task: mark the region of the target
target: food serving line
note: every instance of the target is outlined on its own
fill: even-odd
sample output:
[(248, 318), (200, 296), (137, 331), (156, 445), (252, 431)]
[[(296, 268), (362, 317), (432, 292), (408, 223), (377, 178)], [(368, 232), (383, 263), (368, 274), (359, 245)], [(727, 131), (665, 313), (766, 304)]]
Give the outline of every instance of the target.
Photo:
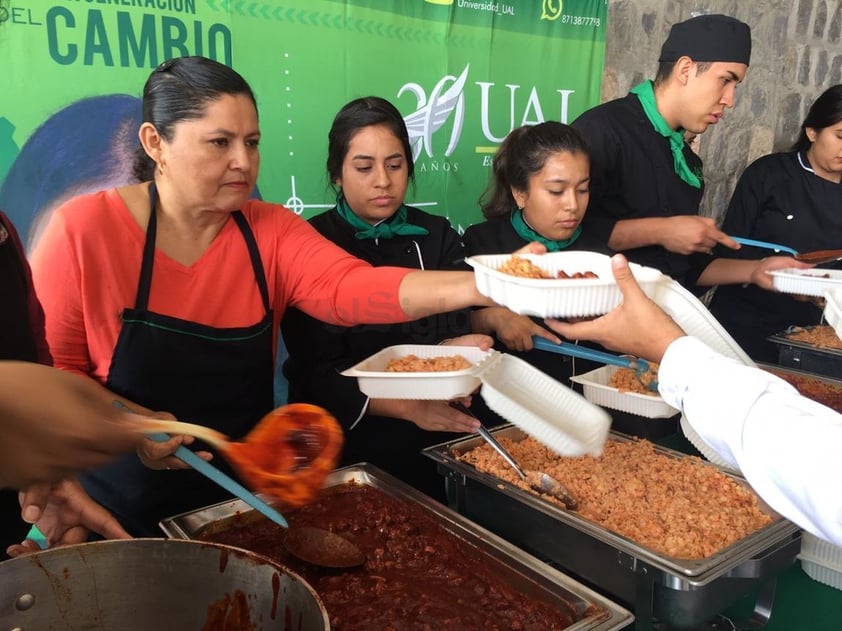
[[(653, 618), (674, 628), (702, 627), (748, 594), (755, 594), (754, 611), (744, 612), (744, 623), (754, 628), (769, 624), (778, 574), (793, 572), (801, 548), (800, 529), (778, 516), (773, 523), (711, 557), (694, 561), (680, 561), (652, 553), (634, 542), (597, 527), (520, 489), (512, 488), (460, 461), (458, 455), (482, 445), (481, 438), (471, 437), (429, 449), (427, 455), (438, 461), (446, 481), (450, 506), (530, 552), (582, 580), (636, 612), (636, 629), (653, 629)], [(570, 281), (507, 277), (497, 272), (506, 255), (471, 258), (481, 291), (517, 312), (543, 317), (585, 316), (610, 310), (612, 297), (593, 288), (599, 281), (581, 281), (573, 287)], [(749, 365), (753, 363), (699, 301), (676, 283), (645, 268), (634, 269), (636, 278), (647, 293), (688, 332), (724, 354)], [(564, 440), (553, 445), (542, 424), (540, 403), (526, 410), (511, 406), (513, 400), (522, 403), (535, 396), (535, 386), (509, 374), (502, 378), (482, 367), (475, 372), (494, 400), (490, 405), (508, 419), (562, 453), (571, 446)], [(801, 275), (799, 270), (782, 270), (774, 280), (779, 290), (823, 296), (842, 276), (831, 271), (827, 276)], [(560, 253), (533, 259), (553, 277), (573, 260), (581, 269), (598, 270), (610, 278), (598, 257), (583, 253)], [(677, 440), (679, 449), (664, 449), (671, 457), (681, 458), (683, 453), (701, 453), (721, 467), (722, 463), (682, 417), (681, 427), (690, 439), (668, 435), (661, 440)], [(640, 414), (637, 399), (652, 398), (634, 394), (598, 402), (625, 413)], [(822, 585), (808, 584), (809, 591), (831, 608), (842, 606), (842, 597)], [(588, 379), (578, 379), (587, 392), (589, 386), (604, 387), (612, 368), (606, 366)], [(376, 372), (377, 354), (370, 365), (360, 365), (355, 373), (361, 385)], [(666, 418), (678, 412), (667, 407), (650, 416)], [(567, 409), (566, 421), (580, 417), (581, 410)], [(564, 403), (555, 401), (550, 408), (564, 410)], [(547, 289), (548, 283), (564, 289), (556, 292)], [(805, 607), (799, 602), (799, 616), (804, 619)], [(582, 429), (568, 426), (563, 429), (575, 433)], [(499, 383), (506, 385), (500, 402)], [(836, 303), (831, 295), (827, 302), (832, 308)], [(517, 427), (499, 431), (518, 433)], [(623, 440), (622, 435), (612, 435), (610, 439)], [(842, 608), (832, 618), (842, 618)], [(586, 425), (594, 428), (593, 418)]]
[[(160, 525), (170, 539), (102, 542), (52, 551), (0, 564), (0, 624), (4, 628), (125, 628), (197, 628), (326, 629), (337, 614), (331, 599), (344, 582), (361, 589), (373, 581), (373, 608), (406, 608), (402, 594), (385, 596), (377, 581), (412, 582), (395, 567), (408, 562), (413, 577), (432, 576), (433, 601), (416, 610), (423, 616), (452, 596), (450, 620), (458, 620), (459, 603), (474, 599), (455, 588), (467, 579), (454, 575), (446, 596), (437, 590), (437, 551), (455, 559), (462, 555), (477, 563), (473, 578), (492, 585), (492, 606), (519, 606), (530, 620), (539, 620), (549, 606), (559, 619), (540, 627), (576, 630), (764, 628), (773, 631), (807, 628), (816, 631), (837, 629), (842, 619), (842, 592), (811, 579), (800, 569), (801, 530), (759, 502), (770, 522), (713, 554), (699, 559), (677, 559), (653, 550), (469, 464), (463, 456), (486, 445), (484, 437), (471, 436), (428, 448), (424, 453), (439, 464), (450, 507), (444, 507), (368, 464), (347, 467), (330, 474), (323, 499), (326, 506), (355, 487), (375, 491), (396, 504), (377, 515), (358, 510), (360, 521), (317, 511), (311, 520), (356, 541), (368, 558), (364, 568), (320, 570), (298, 565), (274, 540), (282, 530), (239, 499), (170, 518)], [(648, 395), (612, 396), (605, 372), (577, 380), (599, 407), (513, 356), (470, 348), (407, 346), (387, 348), (346, 372), (367, 395), (448, 400), (469, 394), (482, 384), (482, 395), (490, 407), (514, 424), (492, 429), (492, 437), (505, 444), (532, 436), (562, 455), (598, 454), (606, 440), (621, 444), (634, 439), (610, 429), (612, 420), (604, 407), (620, 414), (666, 419), (676, 411), (634, 398)], [(556, 280), (502, 277), (496, 269), (506, 257), (472, 257), (479, 288), (498, 302), (531, 315), (550, 317), (589, 316), (609, 311), (620, 299), (607, 258), (591, 253), (556, 253), (533, 258), (555, 277), (559, 269), (597, 272), (598, 279)], [(752, 363), (694, 296), (655, 270), (633, 266), (633, 271), (644, 290), (688, 332), (724, 354)], [(701, 452), (723, 476), (745, 486), (740, 474), (723, 468), (714, 454), (682, 419), (685, 434), (658, 435), (656, 452), (666, 458), (681, 460)], [(452, 373), (387, 373), (383, 367), (390, 360), (410, 353), (429, 358), (442, 354), (443, 348), (466, 355), (472, 366)], [(415, 557), (383, 563), (387, 542), (377, 542), (378, 531), (400, 533), (420, 522), (426, 548)], [(374, 539), (363, 542), (364, 531), (376, 520)], [(363, 615), (351, 608), (337, 626)], [(298, 512), (324, 510), (315, 503)], [(294, 527), (298, 514), (288, 513)], [(410, 536), (401, 547), (412, 547)]]

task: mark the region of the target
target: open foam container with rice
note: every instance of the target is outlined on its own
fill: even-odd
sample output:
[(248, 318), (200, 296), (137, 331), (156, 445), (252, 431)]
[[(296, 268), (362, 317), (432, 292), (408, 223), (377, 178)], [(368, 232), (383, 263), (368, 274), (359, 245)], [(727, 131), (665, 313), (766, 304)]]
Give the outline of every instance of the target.
[[(613, 277), (610, 257), (596, 252), (572, 251), (538, 255), (524, 254), (518, 256), (526, 259), (554, 278), (561, 269), (569, 274), (592, 271), (600, 278), (561, 279), (551, 278), (523, 278), (499, 271), (512, 257), (511, 253), (468, 257), (466, 261), (474, 268), (477, 287), (480, 292), (519, 314), (535, 316), (560, 318), (598, 316), (608, 312), (621, 302), (622, 296)], [(630, 264), (631, 271), (642, 289), (690, 335), (700, 339), (714, 349), (747, 365), (754, 365), (752, 361), (699, 300), (677, 282), (653, 268)], [(581, 384), (586, 398), (590, 401), (605, 407), (650, 418), (666, 418), (676, 413), (661, 397), (622, 392), (608, 384), (612, 372), (604, 368), (576, 377), (575, 381)], [(727, 465), (718, 455), (692, 428), (683, 415), (680, 424), (685, 436), (705, 457), (717, 464)]]
[[(472, 395), (482, 384), (481, 395), (491, 409), (560, 454), (573, 456), (600, 453), (610, 428), (611, 418), (606, 412), (566, 386), (519, 358), (494, 350), (484, 351), (471, 346), (397, 345), (384, 349), (344, 371), (343, 375), (357, 378), (360, 390), (371, 398), (403, 399), (450, 400)], [(461, 370), (437, 372), (390, 372), (386, 370), (390, 361), (410, 355), (425, 359), (461, 355), (471, 363), (470, 367)]]
[[(670, 277), (662, 275), (653, 282), (642, 286), (644, 290), (688, 335), (698, 338), (713, 349), (744, 364), (753, 366), (754, 363), (699, 299)], [(608, 384), (616, 368), (607, 366), (572, 378), (576, 382), (582, 385), (585, 397), (598, 405), (652, 419), (667, 418), (678, 412), (660, 397), (622, 391)], [(701, 437), (692, 427), (686, 417), (682, 415), (680, 421), (682, 431), (689, 441), (709, 460), (720, 466), (730, 466)]]
[(836, 270), (820, 268), (810, 268), (804, 269), (788, 268), (779, 270), (773, 270), (769, 272), (773, 279), (773, 286), (778, 291), (791, 294), (822, 297), (829, 290), (842, 289), (842, 270)]
[[(549, 278), (535, 278), (516, 276), (498, 270), (513, 258), (511, 254), (493, 254), (468, 257), (465, 261), (473, 267), (478, 291), (498, 303), (521, 315), (562, 318), (595, 316), (607, 313), (619, 304), (622, 297), (613, 276), (610, 259), (607, 255), (586, 251), (566, 251), (543, 254), (521, 254), (517, 256), (530, 262), (544, 272)], [(662, 275), (659, 270), (631, 263), (632, 272), (639, 284), (647, 291)], [(596, 274), (597, 278), (556, 278), (561, 271), (570, 274), (590, 272)]]
[(599, 406), (651, 419), (669, 418), (677, 414), (677, 410), (665, 402), (663, 398), (656, 393), (648, 394), (621, 390), (611, 384), (612, 378), (621, 368), (617, 366), (603, 366), (603, 367), (578, 375), (571, 376), (571, 381), (582, 385), (585, 398)]

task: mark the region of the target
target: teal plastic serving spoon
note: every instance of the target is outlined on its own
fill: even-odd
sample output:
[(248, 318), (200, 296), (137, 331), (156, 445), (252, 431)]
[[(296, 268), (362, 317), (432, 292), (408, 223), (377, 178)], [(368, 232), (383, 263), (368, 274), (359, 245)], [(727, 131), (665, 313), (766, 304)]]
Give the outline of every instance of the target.
[[(538, 336), (533, 336), (533, 346), (537, 349), (594, 361), (601, 363), (634, 369), (639, 378), (649, 371), (650, 365), (645, 359), (625, 357), (565, 342), (557, 344)], [(658, 392), (658, 381), (654, 379), (647, 384), (649, 391)]]
[(796, 260), (813, 265), (817, 265), (842, 260), (842, 249), (837, 249), (819, 250), (800, 253), (793, 249), (783, 245), (774, 243), (761, 241), (740, 237), (730, 236), (731, 239), (741, 244), (769, 249), (776, 251), (781, 251), (792, 255)]
[(787, 253), (794, 256), (798, 255), (797, 250), (784, 245), (747, 238), (734, 236), (729, 235), (732, 240), (743, 245), (763, 248)]
[[(271, 520), (284, 528), (288, 528), (288, 522), (282, 515), (268, 504), (219, 469), (212, 465), (184, 446), (179, 446), (173, 455), (250, 506), (264, 515)], [(145, 434), (151, 439), (157, 442), (164, 442), (172, 438), (167, 433), (153, 432)], [(112, 404), (119, 408), (131, 411), (126, 405), (116, 399)]]

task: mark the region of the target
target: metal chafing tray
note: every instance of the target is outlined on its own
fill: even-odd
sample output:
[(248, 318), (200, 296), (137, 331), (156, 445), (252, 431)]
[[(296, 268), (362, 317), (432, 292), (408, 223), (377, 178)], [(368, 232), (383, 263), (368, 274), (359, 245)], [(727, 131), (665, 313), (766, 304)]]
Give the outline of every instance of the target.
[[(772, 373), (785, 378), (788, 375), (805, 378), (812, 381), (830, 386), (833, 390), (842, 389), (842, 378), (836, 378), (814, 373), (799, 369), (790, 368), (774, 364), (770, 364), (758, 362), (757, 366)], [(836, 411), (842, 412), (842, 409)], [(842, 362), (842, 355), (840, 359)]]
[[(800, 529), (763, 504), (762, 509), (774, 517), (773, 522), (710, 557), (697, 560), (676, 559), (657, 553), (588, 520), (573, 512), (566, 511), (496, 477), (480, 472), (471, 465), (457, 459), (454, 452), (464, 453), (484, 444), (480, 437), (468, 437), (424, 449), (426, 455), (439, 463), (439, 470), (445, 477), (448, 501), (452, 508), (527, 551), (571, 573), (634, 610), (637, 629), (653, 629), (655, 620), (675, 628), (687, 628), (705, 624), (738, 600), (758, 588), (762, 588), (755, 610), (753, 624), (762, 626), (769, 618), (777, 573), (793, 564), (800, 549)], [(506, 426), (493, 431), (496, 436), (519, 440), (526, 436), (518, 427)], [(672, 457), (685, 458), (685, 454), (656, 446), (656, 451)], [(633, 440), (612, 431), (608, 440)], [(746, 484), (744, 479), (711, 464), (728, 476)]]
[(842, 350), (831, 348), (820, 347), (790, 338), (791, 334), (796, 330), (809, 329), (814, 327), (791, 327), (766, 339), (778, 345), (778, 361), (781, 366), (805, 371), (809, 373), (819, 374), (839, 379), (842, 378)]
[[(566, 609), (571, 606), (578, 612), (586, 612), (592, 605), (600, 610), (597, 614), (581, 619), (565, 631), (611, 631), (627, 627), (635, 618), (630, 612), (617, 604), (504, 540), (386, 473), (366, 463), (335, 470), (327, 479), (326, 488), (351, 482), (371, 486), (400, 501), (419, 505), (441, 528), (458, 538), (492, 563), (497, 563), (506, 582), (513, 588), (534, 598)], [(265, 519), (239, 499), (175, 516), (161, 521), (159, 525), (168, 537), (178, 539), (193, 539), (209, 531), (218, 532), (236, 519), (239, 524), (244, 519)]]

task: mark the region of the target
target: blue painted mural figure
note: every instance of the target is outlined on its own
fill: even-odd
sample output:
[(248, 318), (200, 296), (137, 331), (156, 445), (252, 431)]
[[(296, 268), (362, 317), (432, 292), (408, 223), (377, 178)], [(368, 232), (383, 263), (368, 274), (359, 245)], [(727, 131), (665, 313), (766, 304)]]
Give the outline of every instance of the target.
[(15, 225), (29, 251), (37, 238), (41, 226), (45, 225), (53, 208), (73, 196), (134, 181), (131, 171), (133, 154), (138, 145), (136, 131), (141, 121), (141, 103), (139, 98), (122, 94), (110, 94), (76, 101), (54, 114), (38, 127), (27, 140), (13, 162), (0, 189), (0, 203)]

